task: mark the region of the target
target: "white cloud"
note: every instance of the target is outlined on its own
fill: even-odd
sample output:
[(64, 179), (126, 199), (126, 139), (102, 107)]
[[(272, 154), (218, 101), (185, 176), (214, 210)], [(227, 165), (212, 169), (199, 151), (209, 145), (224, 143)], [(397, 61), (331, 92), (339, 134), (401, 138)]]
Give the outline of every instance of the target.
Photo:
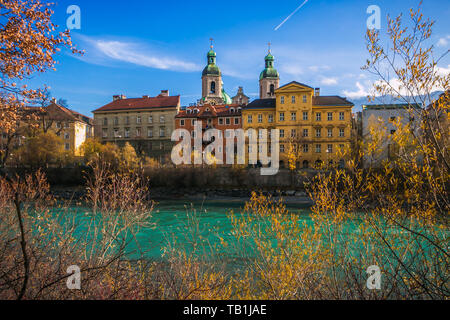
[(86, 55), (79, 58), (85, 62), (103, 65), (107, 65), (115, 61), (123, 62), (146, 67), (164, 70), (187, 72), (199, 71), (202, 68), (196, 64), (176, 57), (157, 48), (151, 48), (145, 44), (137, 42), (99, 39), (95, 39), (84, 36), (78, 36), (84, 43), (83, 47), (86, 48)]
[(439, 39), (437, 43), (437, 46), (440, 47), (444, 47), (448, 45), (450, 41), (450, 35), (448, 35), (444, 37)]
[(315, 72), (326, 71), (332, 69), (328, 66), (324, 65), (325, 66), (310, 66), (308, 69), (311, 71)]
[(321, 80), (321, 84), (326, 85), (334, 85), (338, 84), (338, 79), (334, 77), (330, 77), (328, 78), (324, 78)]
[(352, 91), (344, 90), (343, 93), (345, 96), (351, 99), (355, 99), (359, 98), (366, 97), (369, 95), (369, 90), (365, 88), (366, 87), (359, 82), (356, 82), (357, 91)]
[(95, 43), (96, 48), (105, 55), (110, 58), (116, 60), (134, 64), (147, 67), (165, 70), (182, 71), (186, 72), (197, 71), (201, 68), (193, 63), (184, 61), (161, 54), (157, 54), (147, 51), (146, 52), (136, 44), (117, 41), (96, 40)]

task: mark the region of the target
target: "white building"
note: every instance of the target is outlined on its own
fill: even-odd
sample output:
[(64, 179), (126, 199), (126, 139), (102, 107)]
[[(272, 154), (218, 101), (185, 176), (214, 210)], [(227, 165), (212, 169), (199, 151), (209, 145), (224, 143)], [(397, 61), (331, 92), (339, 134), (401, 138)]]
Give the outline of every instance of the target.
[[(364, 155), (364, 168), (375, 167), (380, 167), (383, 161), (392, 159), (399, 154), (400, 151), (394, 142), (393, 137), (399, 128), (408, 124), (415, 134), (420, 134), (420, 129), (422, 116), (421, 113), (422, 109), (420, 105), (396, 104), (387, 104), (383, 105), (364, 105), (362, 113), (362, 139), (365, 151), (371, 141), (380, 140), (380, 149), (373, 153)], [(398, 122), (401, 126), (397, 126)]]

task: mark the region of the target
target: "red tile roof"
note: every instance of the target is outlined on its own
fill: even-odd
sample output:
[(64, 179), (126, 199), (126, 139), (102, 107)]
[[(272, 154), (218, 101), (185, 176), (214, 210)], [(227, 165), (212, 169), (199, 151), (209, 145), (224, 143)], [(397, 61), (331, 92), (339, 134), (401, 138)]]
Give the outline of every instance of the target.
[(94, 113), (96, 112), (115, 111), (136, 110), (157, 108), (161, 108), (178, 107), (180, 103), (180, 96), (158, 96), (156, 97), (133, 98), (127, 99), (120, 99), (112, 102), (92, 112)]
[[(216, 106), (211, 105), (195, 106), (186, 108), (186, 110), (181, 110), (175, 118), (201, 118), (216, 117), (239, 116), (241, 115), (241, 109), (240, 105), (236, 104), (231, 104), (227, 105), (214, 105)], [(199, 112), (198, 113), (194, 112), (187, 112), (189, 111), (193, 111), (198, 108)], [(231, 112), (231, 108), (234, 108), (235, 112)], [(208, 109), (210, 111), (205, 111)]]

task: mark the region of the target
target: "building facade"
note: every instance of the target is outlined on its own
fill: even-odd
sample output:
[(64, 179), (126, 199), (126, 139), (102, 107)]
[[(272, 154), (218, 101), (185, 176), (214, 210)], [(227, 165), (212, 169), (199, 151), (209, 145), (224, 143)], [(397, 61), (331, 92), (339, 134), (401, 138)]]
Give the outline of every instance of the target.
[[(176, 129), (184, 129), (190, 132), (192, 149), (194, 152), (194, 138), (196, 137), (194, 131), (196, 122), (200, 122), (202, 126), (202, 136), (208, 129), (215, 129), (219, 130), (224, 143), (217, 151), (223, 154), (223, 159), (219, 159), (224, 163), (228, 153), (231, 152), (236, 154), (238, 150), (227, 150), (226, 145), (226, 139), (228, 138), (226, 132), (227, 129), (242, 129), (242, 107), (237, 104), (232, 104), (230, 105), (209, 105), (193, 106), (180, 111), (176, 117), (175, 124)], [(212, 142), (207, 141), (203, 141), (203, 147), (205, 147)]]
[(344, 150), (350, 148), (352, 136), (352, 112), (353, 104), (345, 99), (337, 96), (320, 96), (319, 90), (297, 82), (292, 82), (275, 90), (275, 99), (263, 99), (255, 100), (243, 109), (243, 129), (278, 129), (280, 134), (280, 166), (286, 166), (294, 154), (297, 168), (308, 168), (325, 164), (338, 163), (342, 167), (346, 162), (340, 155), (339, 150)]
[(420, 134), (422, 118), (421, 107), (416, 104), (412, 105), (404, 104), (379, 104), (375, 105), (363, 105), (361, 126), (363, 146), (366, 146), (378, 139), (378, 150), (364, 155), (363, 164), (365, 168), (382, 166), (383, 162), (395, 159), (400, 151), (393, 138), (399, 128), (398, 124), (403, 126), (408, 125), (416, 134)]
[[(45, 132), (53, 132), (63, 140), (64, 149), (77, 157), (83, 156), (82, 145), (87, 139), (93, 137), (93, 119), (60, 105), (56, 104), (56, 99), (52, 99), (52, 102), (46, 107), (40, 107), (28, 106), (21, 110), (24, 120), (19, 123), (20, 127), (11, 140), (13, 147), (19, 147), (25, 140), (27, 136), (34, 135), (38, 131)], [(10, 138), (6, 132), (2, 132), (0, 136), (0, 146), (2, 149)]]
[(102, 143), (115, 143), (122, 147), (127, 142), (131, 144), (139, 155), (144, 155), (165, 162), (170, 155), (173, 145), (171, 138), (172, 133), (175, 128), (175, 117), (180, 109), (180, 96), (170, 96), (168, 90), (163, 90), (158, 96), (154, 97), (144, 96), (141, 98), (136, 98), (128, 99), (124, 96), (114, 96), (112, 102), (94, 111), (95, 135)]

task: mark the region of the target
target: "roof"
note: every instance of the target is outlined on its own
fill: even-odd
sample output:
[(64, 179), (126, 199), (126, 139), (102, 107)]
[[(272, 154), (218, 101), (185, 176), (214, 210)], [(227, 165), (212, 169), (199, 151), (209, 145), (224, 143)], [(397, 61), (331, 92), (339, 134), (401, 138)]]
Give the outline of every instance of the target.
[(338, 96), (317, 96), (313, 97), (313, 105), (316, 106), (354, 106), (354, 104), (345, 98)]
[(177, 108), (180, 104), (180, 96), (158, 96), (156, 97), (130, 98), (131, 99), (119, 99), (112, 102), (92, 112), (94, 113), (99, 112), (120, 111), (124, 111), (131, 110), (129, 111), (140, 110), (158, 108)]
[(51, 104), (44, 108), (36, 106), (29, 106), (25, 107), (24, 111), (34, 112), (38, 112), (42, 115), (46, 115), (49, 119), (57, 121), (77, 121), (82, 122), (88, 124), (92, 124), (92, 119), (82, 114), (52, 102)]
[[(205, 118), (218, 117), (237, 116), (241, 116), (241, 107), (236, 104), (214, 105), (209, 105), (207, 104), (202, 106), (196, 106), (188, 107), (184, 110), (180, 110), (176, 117), (177, 118)], [(200, 112), (192, 112), (197, 109)], [(232, 112), (232, 108), (234, 108), (234, 112)]]
[(297, 82), (298, 81), (293, 81), (291, 82), (290, 82), (278, 88), (277, 90), (281, 89), (290, 85), (293, 84), (299, 85), (305, 87), (312, 89), (315, 89), (305, 84)]
[(272, 109), (276, 108), (276, 99), (270, 98), (268, 99), (259, 99), (255, 100), (250, 103), (245, 107), (244, 108), (245, 110), (250, 109)]
[(415, 109), (419, 109), (422, 107), (418, 104), (376, 104), (372, 105), (363, 105), (363, 110), (386, 110), (405, 109), (413, 108)]

